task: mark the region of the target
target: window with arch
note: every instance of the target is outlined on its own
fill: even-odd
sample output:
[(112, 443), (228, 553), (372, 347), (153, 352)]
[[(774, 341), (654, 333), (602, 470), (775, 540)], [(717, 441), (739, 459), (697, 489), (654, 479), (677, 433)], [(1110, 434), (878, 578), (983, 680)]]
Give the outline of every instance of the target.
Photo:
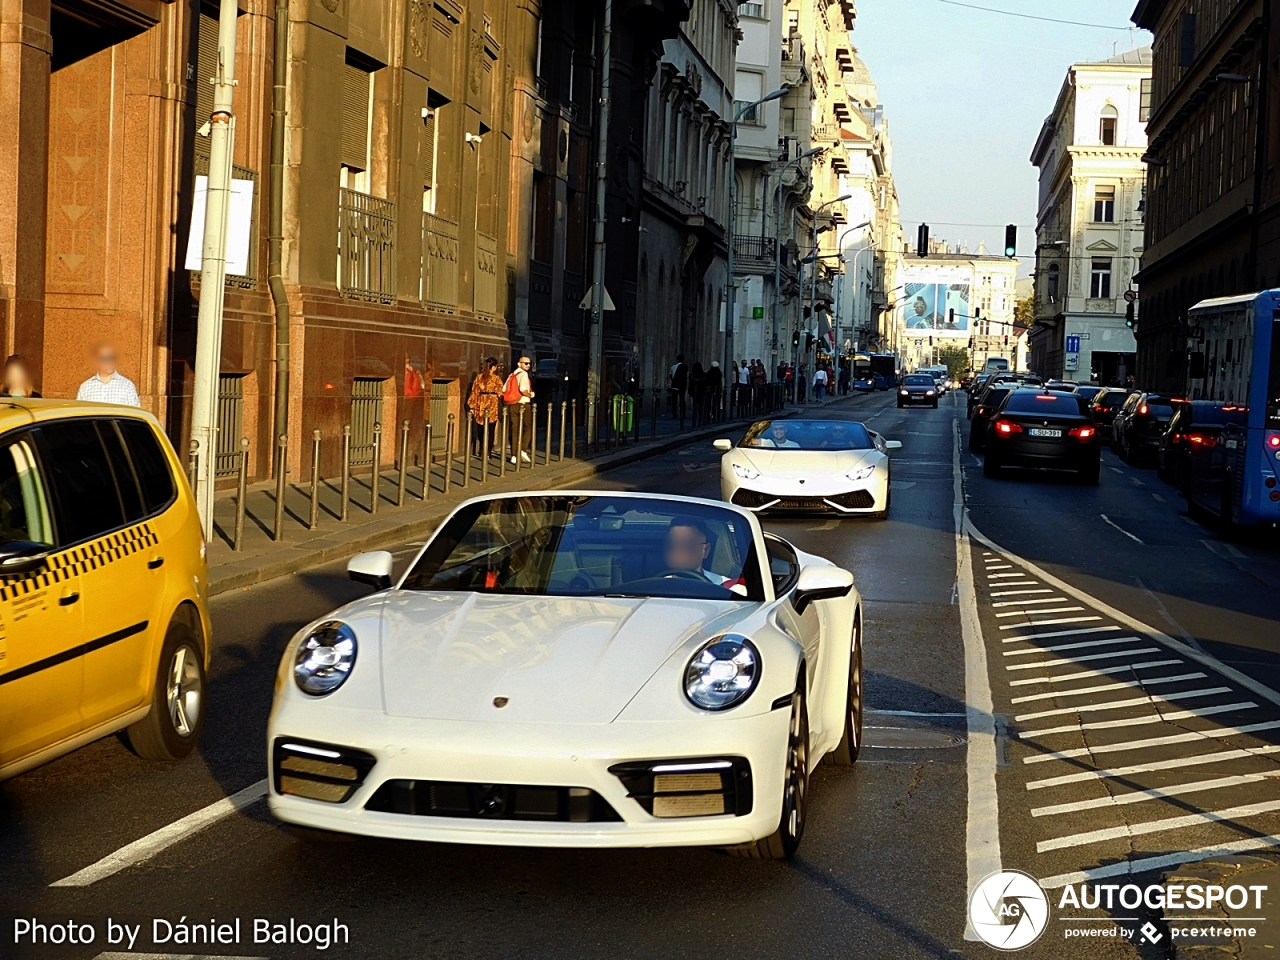
[(1060, 275), (1060, 264), (1054, 263), (1048, 266), (1047, 292), (1049, 303), (1056, 303), (1059, 297)]
[(1102, 145), (1112, 146), (1116, 144), (1118, 116), (1118, 112), (1113, 105), (1108, 104), (1102, 110), (1100, 116), (1100, 141)]

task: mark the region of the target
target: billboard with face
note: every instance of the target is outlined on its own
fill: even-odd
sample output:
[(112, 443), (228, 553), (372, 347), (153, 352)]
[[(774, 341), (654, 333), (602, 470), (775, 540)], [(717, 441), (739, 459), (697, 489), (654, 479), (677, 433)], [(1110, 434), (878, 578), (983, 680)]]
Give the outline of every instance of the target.
[(928, 331), (932, 334), (968, 336), (970, 313), (970, 285), (965, 283), (914, 282), (904, 284), (903, 321), (907, 331)]

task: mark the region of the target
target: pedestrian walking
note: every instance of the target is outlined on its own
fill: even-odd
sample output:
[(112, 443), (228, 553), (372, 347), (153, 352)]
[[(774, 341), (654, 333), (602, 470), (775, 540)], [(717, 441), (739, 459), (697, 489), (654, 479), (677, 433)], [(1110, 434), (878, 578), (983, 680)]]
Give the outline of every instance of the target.
[(6, 360), (3, 373), (3, 387), (0, 394), (6, 397), (19, 398), (40, 398), (41, 394), (33, 387), (26, 364), (25, 358), (21, 355), (13, 354)]
[(796, 402), (802, 404), (806, 403), (807, 395), (807, 381), (808, 377), (807, 364), (801, 363), (796, 380)]
[(813, 376), (813, 384), (815, 401), (821, 401), (825, 395), (828, 377), (827, 371), (822, 363), (817, 363)]
[(751, 371), (747, 360), (743, 359), (739, 368), (739, 373), (735, 383), (736, 396), (735, 401), (736, 405), (740, 407), (747, 402), (747, 397), (751, 380)]
[(135, 384), (117, 371), (117, 355), (113, 346), (103, 343), (94, 350), (94, 359), (97, 366), (97, 372), (81, 384), (77, 392), (77, 400), (84, 401), (110, 403), (140, 407), (141, 403)]
[[(498, 365), (495, 358), (489, 357), (484, 363), (480, 372), (473, 381), (468, 399), (468, 409), (479, 430), (473, 434), (472, 451), (477, 455), (482, 455), (487, 446), (491, 456), (501, 456), (501, 451), (497, 449), (494, 442), (504, 385), (503, 381), (497, 370)], [(485, 443), (486, 433), (489, 439)]]
[(700, 423), (704, 412), (703, 408), (706, 374), (700, 362), (696, 360), (690, 371), (688, 381), (688, 395), (692, 406), (694, 423)]
[(675, 419), (678, 415), (683, 421), (685, 413), (685, 394), (688, 384), (688, 368), (685, 363), (683, 354), (678, 354), (675, 362), (670, 369), (669, 376), (671, 416)]
[(707, 408), (710, 419), (717, 420), (723, 397), (724, 386), (722, 373), (718, 361), (712, 361), (707, 373), (704, 386)]
[(528, 464), (532, 459), (534, 425), (529, 406), (535, 394), (530, 376), (531, 360), (527, 355), (522, 355), (505, 383), (502, 396), (509, 419), (508, 432), (510, 437), (509, 456), (511, 464), (518, 464), (517, 456)]

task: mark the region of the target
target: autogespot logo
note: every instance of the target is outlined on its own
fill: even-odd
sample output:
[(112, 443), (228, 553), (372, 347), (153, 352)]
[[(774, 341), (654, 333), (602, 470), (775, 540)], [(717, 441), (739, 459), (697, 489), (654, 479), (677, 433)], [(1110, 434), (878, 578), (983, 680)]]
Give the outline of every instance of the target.
[(1035, 879), (1021, 872), (1007, 870), (992, 874), (983, 880), (973, 892), (969, 906), (970, 922), (977, 936), (986, 944), (1000, 950), (1011, 951), (1023, 949), (1036, 941), (1046, 928), (1049, 916), (1049, 905), (1047, 896)]

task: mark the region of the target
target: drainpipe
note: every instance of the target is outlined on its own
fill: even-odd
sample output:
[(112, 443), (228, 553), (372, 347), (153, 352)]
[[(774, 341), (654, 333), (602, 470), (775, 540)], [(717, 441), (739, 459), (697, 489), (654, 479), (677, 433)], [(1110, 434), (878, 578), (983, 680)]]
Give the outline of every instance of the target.
[(283, 240), (284, 174), (287, 101), (286, 87), (288, 64), (288, 0), (276, 0), (273, 76), (272, 131), (270, 166), (270, 193), (269, 258), (268, 281), (276, 318), (275, 392), (273, 440), (288, 431), (290, 340), (290, 312), (283, 277)]

